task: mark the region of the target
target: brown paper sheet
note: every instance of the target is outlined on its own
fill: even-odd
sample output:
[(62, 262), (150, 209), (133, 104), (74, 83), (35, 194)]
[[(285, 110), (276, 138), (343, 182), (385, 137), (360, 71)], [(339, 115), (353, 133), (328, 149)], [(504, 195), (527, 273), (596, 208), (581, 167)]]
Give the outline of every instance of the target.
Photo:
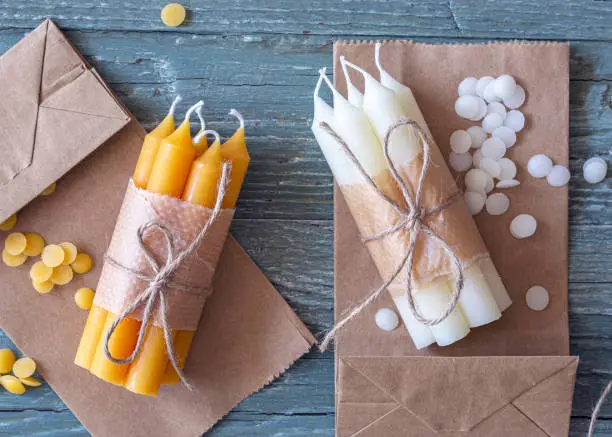
[[(474, 124), (455, 115), (453, 108), (459, 82), (469, 76), (511, 74), (526, 88), (527, 100), (521, 109), (527, 117), (526, 128), (517, 135), (517, 143), (508, 154), (519, 168), (520, 187), (504, 191), (512, 199), (509, 211), (501, 216), (478, 215), (475, 221), (514, 303), (496, 323), (472, 330), (467, 338), (448, 347), (433, 346), (419, 351), (415, 349), (404, 328), (389, 333), (378, 329), (373, 320), (378, 308), (394, 306), (389, 296), (384, 296), (338, 334), (336, 344), (337, 436), (404, 436), (408, 430), (415, 436), (447, 435), (444, 423), (455, 424), (452, 435), (525, 436), (561, 436), (567, 433), (577, 358), (569, 357), (569, 336), (567, 310), (568, 252), (567, 214), (568, 188), (552, 188), (546, 181), (530, 177), (526, 170), (527, 161), (535, 153), (546, 153), (557, 164), (568, 165), (569, 93), (569, 45), (557, 43), (495, 43), (479, 45), (432, 45), (395, 41), (382, 44), (381, 63), (393, 77), (411, 87), (436, 142), (445, 156), (450, 152), (448, 139), (454, 130), (466, 128)], [(335, 189), (335, 310), (337, 318), (382, 282), (377, 270), (359, 239), (359, 234), (342, 194)], [(508, 389), (514, 390), (513, 380), (517, 367), (499, 365), (507, 360), (520, 360), (523, 372), (534, 372), (541, 367), (549, 370), (530, 380), (525, 395), (535, 390), (529, 409), (509, 393), (497, 411), (484, 421), (474, 421), (472, 415), (481, 408), (471, 397), (483, 396), (485, 400), (499, 402), (500, 392), (479, 389), (503, 378)], [(339, 61), (341, 55), (378, 77), (373, 57), (374, 43), (338, 42), (334, 45), (335, 83), (344, 94), (346, 86)], [(507, 229), (512, 218), (519, 213), (530, 213), (538, 219), (538, 230), (533, 238), (518, 241), (512, 237)], [(550, 293), (550, 305), (544, 312), (534, 312), (528, 309), (524, 300), (524, 292), (534, 284), (544, 285)], [(445, 393), (461, 392), (463, 401), (445, 402), (443, 411), (433, 409), (446, 418), (424, 416), (412, 403), (442, 401)], [(373, 384), (385, 394), (371, 392), (371, 404), (344, 402), (343, 396), (354, 392), (359, 385)], [(442, 374), (453, 378), (443, 389), (435, 390), (429, 385)], [(358, 381), (343, 376), (342, 369), (348, 366), (366, 377)], [(386, 382), (379, 382), (371, 373), (387, 369)], [(416, 367), (409, 372), (400, 365), (396, 370), (386, 367), (396, 362)], [(363, 81), (355, 74), (352, 81), (362, 88)], [(388, 392), (391, 386), (400, 392)]]
[(197, 437), (210, 428), (244, 398), (272, 381), (310, 348), (315, 339), (272, 285), (232, 237), (228, 238), (214, 278), (214, 291), (206, 303), (185, 370), (195, 388), (191, 392), (181, 386), (164, 387), (157, 398), (135, 395), (123, 389), (104, 382), (72, 363), (88, 313), (74, 305), (74, 293), (80, 286), (95, 287), (102, 267), (102, 258), (108, 246), (129, 178), (146, 134), (138, 122), (132, 121), (59, 181), (55, 192), (51, 197), (37, 198), (21, 211), (16, 230), (38, 232), (49, 242), (73, 241), (80, 249), (94, 257), (94, 268), (87, 275), (77, 275), (73, 282), (46, 295), (40, 295), (31, 287), (28, 272), (33, 260), (18, 268), (0, 267), (2, 286), (0, 290), (0, 326), (26, 354), (37, 360), (40, 373), (94, 436)]

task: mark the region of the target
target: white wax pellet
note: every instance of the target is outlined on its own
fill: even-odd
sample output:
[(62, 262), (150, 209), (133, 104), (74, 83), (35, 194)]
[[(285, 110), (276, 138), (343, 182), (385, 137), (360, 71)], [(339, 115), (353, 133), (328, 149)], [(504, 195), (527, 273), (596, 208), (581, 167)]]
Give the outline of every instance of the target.
[(516, 187), (520, 185), (520, 181), (512, 179), (510, 180), (501, 180), (501, 181), (497, 183), (496, 188), (500, 189), (504, 189)]
[(510, 205), (510, 200), (506, 194), (500, 193), (494, 193), (487, 197), (485, 205), (487, 212), (491, 215), (501, 215), (505, 213), (508, 209)]
[(504, 104), (511, 109), (517, 109), (522, 106), (525, 101), (526, 96), (523, 88), (519, 85), (517, 85), (513, 93), (503, 99)]
[(555, 187), (559, 187), (564, 186), (569, 182), (570, 178), (570, 172), (567, 167), (560, 165), (556, 165), (552, 167), (550, 172), (547, 176), (547, 181), (551, 186)]
[(464, 118), (469, 119), (478, 115), (479, 111), (479, 98), (475, 96), (469, 95), (465, 95), (458, 98), (455, 102), (455, 110), (458, 116)]
[(487, 178), (485, 186), (485, 193), (487, 194), (491, 192), (495, 187), (494, 181), (492, 176), (489, 174), (485, 172), (486, 174), (486, 178)]
[(449, 155), (449, 163), (452, 169), (457, 172), (464, 172), (470, 169), (472, 166), (473, 161), (471, 153), (461, 153), (461, 154), (451, 151)]
[(548, 305), (550, 300), (548, 291), (544, 287), (536, 285), (529, 288), (526, 293), (525, 298), (527, 306), (532, 310), (537, 311), (541, 311), (545, 309)]
[(487, 184), (488, 174), (484, 171), (477, 168), (469, 170), (466, 174), (464, 180), (466, 188), (466, 191), (484, 193), (486, 189)]
[(512, 236), (518, 239), (524, 239), (532, 236), (536, 231), (537, 227), (537, 223), (534, 217), (528, 214), (520, 214), (513, 219), (510, 224), (510, 232)]
[(484, 98), (484, 92), (486, 88), (494, 79), (493, 77), (489, 76), (484, 76), (479, 79), (476, 86), (476, 94), (482, 98)]
[(492, 102), (501, 101), (501, 100), (500, 96), (496, 94), (495, 88), (494, 83), (495, 85), (495, 81), (492, 81), (485, 89), (483, 95), (484, 99), (488, 102), (490, 103)]
[(515, 91), (516, 83), (513, 77), (509, 75), (503, 75), (499, 77), (494, 81), (494, 86), (495, 94), (501, 98), (505, 99), (512, 95)]
[(585, 180), (589, 183), (593, 184), (601, 182), (606, 177), (607, 171), (607, 165), (606, 161), (601, 158), (597, 157), (592, 157), (585, 162), (583, 166), (583, 175)]
[(501, 140), (505, 144), (506, 148), (512, 147), (516, 142), (516, 133), (510, 128), (506, 126), (501, 126), (496, 129), (492, 132), (492, 136)]
[(551, 171), (553, 167), (553, 163), (551, 159), (547, 156), (543, 154), (539, 154), (531, 157), (528, 162), (527, 167), (529, 174), (536, 178), (540, 178), (547, 177)]
[(482, 127), (486, 132), (491, 133), (496, 129), (502, 126), (504, 120), (501, 115), (496, 113), (492, 113), (485, 116), (482, 122)]
[(511, 159), (503, 157), (497, 162), (500, 166), (501, 171), (499, 177), (500, 181), (513, 180), (517, 173), (517, 168), (514, 162)]
[(476, 87), (478, 79), (474, 77), (468, 77), (463, 79), (458, 86), (458, 96), (471, 95), (476, 95)]
[(478, 214), (483, 208), (485, 204), (486, 199), (485, 195), (479, 192), (474, 192), (468, 191), (464, 193), (464, 198), (468, 208), (469, 212), (473, 215)]
[(499, 163), (495, 160), (491, 158), (487, 157), (483, 157), (481, 160), (478, 168), (486, 172), (494, 178), (499, 178), (501, 171), (501, 167)]
[(487, 105), (485, 101), (481, 98), (478, 97), (478, 102), (479, 108), (477, 114), (473, 117), (470, 118), (471, 121), (479, 121), (483, 119), (486, 115), (487, 111)]
[(487, 114), (496, 113), (500, 115), (504, 119), (506, 118), (507, 114), (506, 108), (505, 107), (502, 103), (495, 101), (490, 103), (487, 106)]
[(379, 328), (385, 331), (392, 331), (398, 327), (399, 323), (399, 318), (395, 311), (394, 311), (389, 308), (381, 308), (376, 312), (375, 319), (376, 323)]
[(455, 152), (460, 154), (468, 152), (471, 147), (472, 143), (471, 136), (464, 130), (456, 130), (451, 134), (450, 139), (450, 143), (451, 149)]
[(500, 139), (494, 138), (490, 138), (483, 142), (481, 149), (483, 157), (488, 157), (497, 160), (501, 159), (505, 155), (506, 151), (506, 147), (504, 143)]
[(479, 149), (473, 153), (473, 158), (472, 156), (473, 162), (473, 166), (477, 168), (479, 168), (480, 162), (483, 158), (482, 151)]
[(512, 110), (506, 113), (506, 117), (504, 121), (504, 126), (508, 127), (516, 132), (520, 132), (524, 128), (525, 122), (525, 118), (522, 112), (516, 110)]
[(476, 149), (480, 148), (483, 142), (487, 139), (488, 135), (481, 126), (472, 126), (466, 130), (471, 137), (472, 143), (472, 147)]

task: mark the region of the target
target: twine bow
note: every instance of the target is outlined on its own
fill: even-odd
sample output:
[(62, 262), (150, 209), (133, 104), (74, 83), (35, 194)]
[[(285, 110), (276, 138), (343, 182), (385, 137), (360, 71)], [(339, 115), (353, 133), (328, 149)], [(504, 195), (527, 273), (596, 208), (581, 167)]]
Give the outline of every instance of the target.
[[(164, 224), (153, 221), (146, 222), (137, 229), (137, 240), (140, 248), (153, 271), (152, 275), (144, 274), (124, 265), (110, 257), (106, 256), (106, 261), (138, 278), (148, 282), (147, 288), (123, 311), (106, 332), (104, 339), (104, 351), (107, 359), (116, 364), (122, 364), (131, 363), (141, 351), (147, 327), (151, 322), (151, 317), (159, 300), (158, 310), (161, 317), (161, 322), (169, 359), (183, 384), (188, 388), (192, 388), (179, 365), (175, 354), (171, 328), (168, 323), (167, 316), (166, 287), (170, 286), (183, 292), (201, 292), (201, 288), (185, 284), (173, 283), (171, 279), (184, 260), (196, 250), (218, 217), (222, 209), (222, 202), (226, 193), (231, 164), (226, 161), (223, 165), (216, 202), (209, 218), (193, 241), (182, 251), (176, 255), (174, 238), (171, 232)], [(133, 312), (144, 304), (143, 318), (136, 345), (131, 355), (125, 358), (114, 358), (109, 349), (109, 341), (117, 326)], [(161, 265), (143, 239), (148, 230), (157, 230), (163, 235), (166, 243), (166, 261)]]
[[(427, 326), (433, 326), (439, 324), (451, 314), (456, 307), (464, 286), (464, 276), (463, 267), (453, 248), (423, 221), (426, 217), (438, 213), (448, 207), (458, 198), (458, 194), (432, 209), (426, 210), (421, 205), (425, 179), (431, 163), (431, 148), (428, 136), (416, 121), (412, 120), (401, 119), (390, 126), (384, 135), (383, 153), (392, 177), (399, 187), (406, 206), (401, 205), (390, 198), (380, 190), (341, 137), (334, 130), (330, 125), (324, 122), (320, 123), (320, 127), (335, 139), (373, 191), (396, 211), (399, 217), (397, 223), (374, 235), (363, 238), (364, 243), (379, 240), (402, 230), (409, 232), (409, 243), (400, 262), (389, 278), (378, 288), (372, 292), (349, 312), (341, 321), (336, 324), (323, 340), (319, 350), (324, 351), (340, 329), (360, 314), (363, 310), (377, 299), (384, 291), (399, 275), (405, 269), (406, 273), (405, 288), (409, 307), (417, 321)], [(427, 318), (420, 311), (415, 303), (412, 293), (412, 272), (416, 242), (420, 233), (437, 242), (442, 248), (450, 260), (455, 279), (452, 296), (447, 306), (440, 316), (433, 318)], [(392, 133), (401, 126), (409, 126), (417, 133), (423, 147), (423, 163), (414, 197), (410, 192), (409, 188), (399, 173), (389, 154), (390, 140)]]

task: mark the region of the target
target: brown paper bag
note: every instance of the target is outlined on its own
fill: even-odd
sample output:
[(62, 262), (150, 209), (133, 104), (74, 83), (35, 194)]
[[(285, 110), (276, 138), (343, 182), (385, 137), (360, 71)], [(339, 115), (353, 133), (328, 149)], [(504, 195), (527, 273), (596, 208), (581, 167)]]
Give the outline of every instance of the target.
[[(378, 329), (373, 320), (378, 308), (394, 306), (386, 295), (339, 332), (336, 341), (336, 380), (337, 436), (512, 436), (567, 436), (577, 357), (569, 357), (569, 337), (567, 311), (567, 208), (568, 196), (567, 187), (553, 188), (544, 180), (531, 178), (526, 171), (527, 160), (536, 153), (546, 153), (557, 164), (568, 165), (569, 91), (569, 45), (554, 43), (493, 43), (485, 45), (431, 45), (396, 41), (384, 43), (381, 49), (381, 63), (391, 75), (411, 88), (436, 141), (444, 155), (448, 155), (450, 134), (457, 129), (465, 129), (473, 124), (458, 117), (454, 111), (458, 83), (465, 77), (510, 74), (526, 89), (527, 101), (521, 109), (527, 118), (526, 128), (517, 135), (518, 141), (509, 154), (519, 168), (520, 187), (505, 191), (511, 199), (510, 211), (501, 216), (478, 215), (476, 220), (483, 238), (514, 302), (498, 322), (473, 330), (466, 339), (444, 348), (434, 346), (419, 351), (415, 349), (405, 329), (400, 328), (390, 333)], [(382, 282), (360, 238), (356, 227), (341, 193), (335, 189), (335, 313), (337, 319)], [(345, 93), (346, 85), (339, 62), (341, 55), (378, 77), (373, 57), (374, 43), (338, 42), (334, 45), (335, 82), (339, 90)], [(528, 240), (515, 240), (507, 230), (511, 219), (519, 213), (530, 213), (538, 219), (538, 232)], [(544, 312), (534, 312), (526, 307), (524, 292), (534, 284), (544, 285), (550, 293), (550, 305)], [(356, 75), (351, 78), (361, 87), (360, 78)]]
[[(73, 282), (46, 295), (40, 295), (32, 288), (28, 273), (32, 260), (17, 269), (0, 264), (0, 273), (3, 283), (0, 289), (0, 325), (23, 352), (37, 360), (40, 373), (94, 436), (197, 437), (210, 428), (244, 398), (272, 381), (310, 348), (315, 339), (272, 285), (232, 237), (228, 238), (214, 277), (212, 296), (207, 300), (185, 369), (186, 374), (196, 389), (189, 391), (181, 386), (164, 387), (157, 398), (139, 396), (102, 381), (72, 363), (74, 358), (87, 315), (74, 304), (74, 292), (80, 287), (95, 287), (128, 181), (141, 148), (145, 132), (136, 121), (132, 121), (60, 180), (54, 195), (35, 199), (21, 211), (16, 230), (39, 233), (49, 242), (71, 241), (94, 258), (94, 268), (87, 275), (77, 275)], [(71, 159), (70, 150), (57, 147), (54, 151), (60, 158)], [(73, 95), (74, 99), (88, 99), (89, 87)], [(12, 190), (29, 188), (14, 178)], [(93, 146), (84, 140), (83, 149)], [(63, 52), (55, 55), (71, 57)], [(53, 26), (49, 21), (42, 26)]]

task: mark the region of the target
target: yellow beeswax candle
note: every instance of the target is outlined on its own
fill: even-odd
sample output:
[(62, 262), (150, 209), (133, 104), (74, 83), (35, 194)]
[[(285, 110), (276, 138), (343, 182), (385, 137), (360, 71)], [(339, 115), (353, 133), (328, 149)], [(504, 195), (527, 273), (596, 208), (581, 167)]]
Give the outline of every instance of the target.
[(153, 325), (149, 325), (144, 340), (142, 350), (131, 364), (124, 387), (135, 393), (150, 396), (156, 396), (159, 390), (162, 378), (168, 364), (168, 357), (166, 344), (163, 329)]
[(215, 135), (215, 141), (207, 151), (200, 157), (193, 162), (189, 176), (183, 192), (182, 199), (188, 202), (210, 208), (214, 207), (217, 194), (217, 186), (220, 177), (223, 157), (222, 156), (220, 138), (217, 132), (213, 131), (204, 131), (203, 136), (209, 133)]
[(107, 315), (107, 311), (100, 307), (93, 305), (90, 311), (87, 320), (80, 342), (74, 362), (75, 364), (88, 370), (90, 369), (93, 358), (100, 340)]
[[(174, 340), (174, 349), (178, 364), (181, 369), (184, 367), (195, 333), (195, 331), (180, 330), (175, 333)], [(175, 385), (179, 383), (180, 379), (171, 362), (168, 362), (165, 372), (161, 380), (161, 384), (168, 385)]]
[(133, 179), (136, 186), (140, 188), (145, 188), (147, 184), (161, 141), (174, 132), (175, 126), (175, 122), (174, 115), (177, 104), (182, 100), (181, 96), (177, 96), (174, 100), (167, 115), (158, 126), (146, 135), (143, 144), (133, 175)]
[(208, 143), (206, 135), (204, 133), (206, 130), (206, 124), (202, 112), (202, 107), (200, 107), (196, 110), (200, 123), (200, 130), (193, 140), (195, 151), (196, 149), (196, 157), (201, 156), (208, 148)]
[(223, 208), (234, 208), (236, 204), (241, 187), (250, 161), (250, 157), (246, 145), (244, 124), (244, 120), (241, 114), (237, 110), (233, 109), (229, 113), (238, 119), (240, 124), (236, 131), (221, 147), (223, 158), (231, 163), (230, 179), (225, 197), (222, 204)]

